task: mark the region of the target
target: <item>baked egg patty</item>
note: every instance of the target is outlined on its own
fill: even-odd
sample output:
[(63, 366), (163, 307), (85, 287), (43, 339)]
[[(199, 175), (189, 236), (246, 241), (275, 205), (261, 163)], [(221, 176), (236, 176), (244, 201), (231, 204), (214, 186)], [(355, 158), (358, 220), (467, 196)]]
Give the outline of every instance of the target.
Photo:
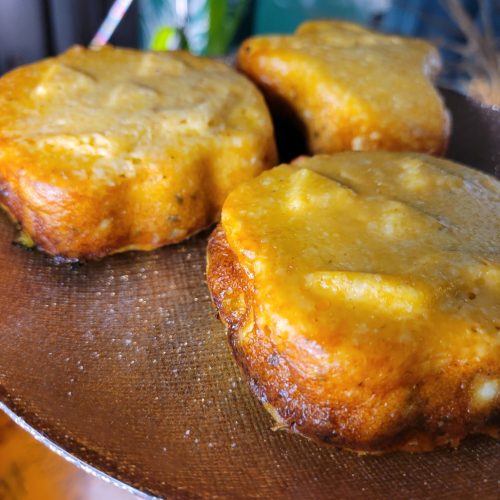
[(316, 440), (365, 453), (395, 450), (424, 451), (449, 443), (456, 446), (468, 433), (498, 434), (500, 419), (500, 184), (496, 179), (458, 164), (417, 153), (350, 152), (302, 159), (294, 165), (281, 165), (242, 185), (230, 194), (223, 207), (221, 223), (209, 239), (207, 268), (208, 286), (221, 319), (227, 326), (235, 357), (249, 379), (253, 391), (282, 426)]
[(32, 240), (36, 246), (48, 253), (70, 258), (99, 258), (108, 254), (128, 250), (149, 250), (184, 239), (217, 221), (224, 198), (233, 187), (277, 163), (272, 123), (262, 96), (252, 83), (222, 63), (183, 52), (157, 53), (107, 47), (100, 49), (72, 48), (62, 55), (16, 69), (0, 79), (0, 202), (20, 225), (27, 241)]
[(240, 69), (262, 89), (276, 115), (295, 120), (305, 136), (311, 153), (330, 153), (352, 150), (368, 151), (372, 150), (415, 151), (441, 155), (445, 150), (450, 130), (449, 115), (432, 82), (441, 65), (439, 54), (433, 46), (422, 40), (379, 34), (352, 23), (337, 21), (311, 21), (301, 25), (295, 34), (284, 36), (258, 36), (246, 40), (240, 48), (237, 61)]

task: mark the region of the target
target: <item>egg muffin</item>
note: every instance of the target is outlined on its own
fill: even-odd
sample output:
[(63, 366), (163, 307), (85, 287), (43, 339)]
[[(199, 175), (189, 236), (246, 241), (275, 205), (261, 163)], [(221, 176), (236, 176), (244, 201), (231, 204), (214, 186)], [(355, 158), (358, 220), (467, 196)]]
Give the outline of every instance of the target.
[(237, 59), (238, 67), (262, 89), (277, 119), (286, 123), (292, 121), (303, 135), (311, 153), (332, 153), (351, 150), (358, 151), (384, 150), (393, 151), (413, 151), (439, 155), (445, 151), (450, 129), (450, 118), (441, 98), (432, 83), (441, 66), (440, 55), (433, 46), (422, 40), (376, 33), (353, 23), (337, 21), (311, 21), (301, 25), (293, 35), (281, 36), (259, 36), (248, 39), (240, 47)]
[(468, 433), (498, 434), (500, 423), (500, 181), (456, 163), (417, 153), (347, 152), (300, 160), (296, 165), (281, 165), (233, 190), (223, 206), (221, 222), (209, 240), (207, 276), (212, 299), (227, 330), (235, 356), (250, 381), (252, 390), (282, 427), (321, 442), (361, 452), (426, 451), (445, 444), (457, 445)]
[(45, 252), (71, 259), (93, 259), (128, 250), (148, 250), (181, 241), (218, 220), (223, 201), (230, 190), (276, 163), (276, 155), (272, 123), (262, 95), (246, 78), (220, 62), (182, 52), (154, 53), (108, 47), (98, 49), (72, 48), (62, 55), (16, 69), (0, 78), (0, 202), (22, 229), (24, 242), (33, 244)]

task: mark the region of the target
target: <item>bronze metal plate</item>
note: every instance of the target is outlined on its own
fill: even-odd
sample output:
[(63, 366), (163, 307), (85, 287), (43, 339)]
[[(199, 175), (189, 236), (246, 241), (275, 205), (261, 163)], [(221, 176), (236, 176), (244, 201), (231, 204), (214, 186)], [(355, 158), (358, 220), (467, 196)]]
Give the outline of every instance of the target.
[[(28, 252), (10, 244), (16, 232), (6, 217), (0, 217), (0, 401), (13, 417), (52, 447), (94, 473), (101, 473), (149, 494), (179, 498), (192, 498), (212, 496), (246, 498), (499, 498), (500, 442), (484, 437), (470, 437), (457, 450), (443, 449), (419, 456), (399, 453), (383, 456), (361, 456), (319, 446), (297, 436), (271, 430), (273, 421), (251, 394), (232, 359), (226, 336), (212, 309), (204, 279), (206, 232), (181, 244), (150, 253), (130, 253), (79, 266), (54, 263), (52, 259), (37, 252)], [(500, 112), (481, 107), (452, 93), (446, 94), (456, 119), (449, 156), (493, 173), (500, 164)]]

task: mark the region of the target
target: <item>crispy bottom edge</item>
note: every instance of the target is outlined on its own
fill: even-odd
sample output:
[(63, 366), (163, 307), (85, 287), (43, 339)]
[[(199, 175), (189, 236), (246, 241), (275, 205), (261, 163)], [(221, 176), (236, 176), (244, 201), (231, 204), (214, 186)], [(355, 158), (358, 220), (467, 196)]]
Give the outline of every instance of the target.
[(463, 427), (458, 433), (439, 435), (430, 431), (417, 421), (403, 429), (394, 429), (393, 433), (371, 441), (362, 441), (343, 438), (331, 423), (315, 416), (321, 413), (318, 403), (313, 401), (308, 394), (302, 394), (300, 399), (295, 401), (291, 398), (283, 398), (280, 393), (287, 376), (275, 361), (277, 355), (267, 333), (259, 330), (254, 322), (253, 311), (253, 283), (230, 247), (220, 223), (210, 236), (207, 252), (207, 282), (213, 303), (220, 319), (227, 328), (229, 341), (236, 361), (248, 381), (252, 391), (277, 423), (272, 430), (284, 430), (301, 435), (320, 444), (333, 446), (360, 454), (380, 454), (397, 451), (414, 452), (427, 452), (446, 445), (456, 448), (468, 434), (485, 434), (497, 439), (500, 437), (500, 414), (496, 413), (481, 426), (469, 428)]
[[(91, 261), (97, 261), (109, 256), (122, 253), (134, 251), (153, 251), (166, 246), (177, 244), (189, 239), (210, 228), (215, 222), (206, 223), (178, 238), (170, 239), (158, 243), (150, 244), (146, 243), (140, 244), (127, 244), (122, 246), (112, 247), (96, 247), (95, 249), (76, 253), (75, 252), (69, 253), (59, 250), (57, 244), (44, 245), (44, 241), (51, 242), (51, 237), (42, 227), (38, 228), (38, 235), (33, 234), (24, 227), (22, 221), (22, 217), (17, 216), (19, 205), (15, 202), (12, 207), (6, 201), (9, 197), (4, 194), (0, 193), (0, 209), (17, 228), (17, 234), (12, 243), (28, 250), (37, 250), (54, 259), (54, 263), (73, 263)], [(13, 193), (9, 191), (10, 198), (12, 197)]]

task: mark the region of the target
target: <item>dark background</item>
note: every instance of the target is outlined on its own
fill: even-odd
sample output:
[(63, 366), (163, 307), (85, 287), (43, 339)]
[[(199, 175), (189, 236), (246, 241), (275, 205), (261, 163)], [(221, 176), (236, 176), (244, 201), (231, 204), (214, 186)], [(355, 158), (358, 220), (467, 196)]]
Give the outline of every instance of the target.
[[(0, 0), (0, 74), (16, 66), (42, 58), (62, 51), (71, 45), (76, 44), (88, 45), (113, 2), (112, 0)], [(137, 2), (133, 2), (124, 19), (113, 35), (111, 43), (123, 46), (137, 46)]]
[[(313, 7), (300, 0), (253, 0), (234, 41), (235, 45), (251, 33), (290, 32), (303, 20), (308, 18), (337, 17), (358, 21), (384, 32), (423, 37), (436, 44), (441, 50), (444, 62), (444, 70), (441, 74), (438, 83), (442, 86), (465, 92), (473, 69), (477, 68), (478, 58), (474, 57), (473, 44), (467, 46), (466, 39), (451, 12), (446, 0), (394, 0), (380, 3), (379, 11), (373, 9), (377, 2), (373, 0), (362, 3), (358, 0), (317, 0), (309, 2)], [(62, 52), (75, 43), (88, 45), (112, 5), (113, 0), (0, 0), (0, 74), (16, 66)], [(479, 32), (485, 32), (485, 21), (496, 36), (496, 43), (500, 49), (500, 0), (459, 0), (465, 12)], [(110, 43), (121, 46), (138, 46), (141, 19), (139, 13), (140, 7), (151, 0), (134, 0), (124, 18), (111, 38)], [(478, 76), (484, 73), (484, 68), (479, 68)]]

